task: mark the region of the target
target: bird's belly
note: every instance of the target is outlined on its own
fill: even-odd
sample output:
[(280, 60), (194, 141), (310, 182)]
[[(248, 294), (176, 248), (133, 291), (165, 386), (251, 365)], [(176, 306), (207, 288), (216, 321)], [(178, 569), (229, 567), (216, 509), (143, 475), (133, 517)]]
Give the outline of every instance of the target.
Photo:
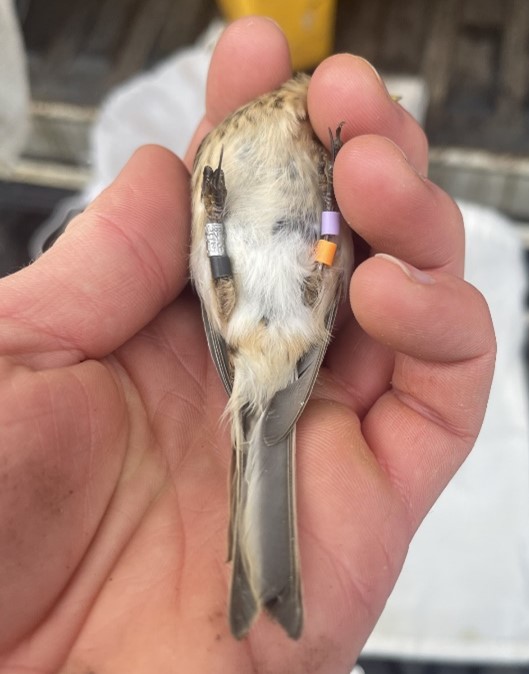
[(314, 271), (314, 248), (317, 237), (319, 213), (313, 212), (296, 221), (275, 218), (268, 222), (248, 224), (232, 218), (226, 221), (227, 241), (232, 261), (237, 298), (236, 307), (228, 322), (226, 338), (229, 344), (242, 344), (251, 333), (254, 337), (256, 329), (262, 334), (262, 347), (267, 341), (299, 339), (309, 345), (313, 337), (315, 313), (305, 304), (303, 292), (305, 281)]

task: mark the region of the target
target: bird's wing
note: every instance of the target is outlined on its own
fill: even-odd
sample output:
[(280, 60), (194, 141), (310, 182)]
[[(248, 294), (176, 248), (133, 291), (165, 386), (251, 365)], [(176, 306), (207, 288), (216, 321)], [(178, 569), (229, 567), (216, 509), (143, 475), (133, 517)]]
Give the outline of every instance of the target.
[(233, 388), (233, 372), (229, 362), (228, 349), (225, 341), (221, 335), (213, 328), (209, 320), (207, 313), (203, 304), (201, 304), (202, 317), (209, 349), (210, 353), (228, 396), (230, 396)]

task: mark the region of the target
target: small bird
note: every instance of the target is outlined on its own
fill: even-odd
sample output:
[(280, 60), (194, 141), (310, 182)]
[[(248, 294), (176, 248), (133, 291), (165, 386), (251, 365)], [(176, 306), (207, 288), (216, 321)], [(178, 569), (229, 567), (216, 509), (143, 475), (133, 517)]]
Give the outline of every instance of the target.
[(336, 314), (352, 269), (353, 251), (350, 229), (341, 227), (333, 192), (333, 162), (341, 144), (341, 123), (330, 137), (330, 154), (316, 136), (309, 121), (307, 107), (308, 75), (298, 75), (277, 89), (241, 107), (207, 135), (197, 151), (192, 178), (192, 236), (190, 262), (192, 280), (201, 301), (203, 322), (210, 351), (229, 398), (226, 410), (231, 422), (232, 452), (228, 559), (233, 565), (229, 604), (230, 629), (236, 638), (244, 637), (262, 608), (295, 640), (301, 635), (303, 623), (302, 594), (296, 524), (295, 464), (295, 426), (310, 396), (331, 335)]

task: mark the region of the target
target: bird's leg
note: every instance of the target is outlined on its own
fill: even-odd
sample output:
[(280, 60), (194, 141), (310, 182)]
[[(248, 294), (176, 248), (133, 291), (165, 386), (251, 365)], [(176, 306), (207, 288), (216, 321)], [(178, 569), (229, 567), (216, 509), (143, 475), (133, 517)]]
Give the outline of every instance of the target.
[(341, 133), (344, 122), (341, 122), (336, 129), (334, 136), (330, 128), (329, 130), (330, 144), (330, 154), (328, 154), (322, 146), (322, 151), (318, 167), (320, 186), (326, 211), (336, 211), (337, 209), (334, 193), (333, 170), (336, 157), (343, 144), (341, 137)]
[(201, 196), (208, 218), (212, 222), (221, 222), (224, 210), (227, 192), (225, 184), (224, 172), (222, 166), (223, 150), (221, 150), (218, 167), (214, 170), (210, 165), (205, 166), (203, 173)]
[(303, 289), (303, 301), (308, 306), (314, 306), (318, 299), (323, 279), (324, 269), (332, 266), (337, 246), (335, 240), (339, 234), (340, 216), (334, 194), (333, 172), (334, 162), (336, 157), (343, 144), (341, 137), (341, 132), (344, 122), (338, 125), (334, 135), (329, 128), (330, 142), (330, 153), (321, 145), (318, 166), (318, 178), (324, 206), (322, 214), (321, 233), (315, 249), (315, 272), (304, 280)]
[(235, 305), (236, 297), (234, 281), (230, 259), (226, 251), (226, 234), (223, 220), (227, 192), (225, 184), (224, 173), (221, 167), (222, 163), (223, 152), (221, 151), (218, 167), (214, 170), (209, 166), (204, 167), (201, 196), (208, 220), (205, 227), (206, 244), (219, 311), (223, 319), (227, 320), (231, 314)]
[(315, 252), (315, 268), (314, 273), (304, 279), (303, 288), (303, 301), (308, 306), (314, 306), (318, 300), (322, 284), (324, 269), (332, 265), (337, 244), (332, 239), (339, 233), (339, 215), (334, 193), (333, 173), (334, 161), (343, 144), (341, 137), (341, 132), (344, 122), (338, 125), (334, 135), (329, 128), (330, 144), (330, 154), (321, 144), (318, 165), (318, 178), (324, 206), (322, 216), (321, 237), (317, 244)]

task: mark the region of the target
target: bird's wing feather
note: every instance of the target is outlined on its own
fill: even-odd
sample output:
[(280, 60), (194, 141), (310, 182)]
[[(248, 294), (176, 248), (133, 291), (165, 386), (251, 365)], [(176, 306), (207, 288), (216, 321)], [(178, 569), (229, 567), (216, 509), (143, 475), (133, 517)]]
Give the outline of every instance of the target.
[(204, 324), (207, 341), (210, 353), (228, 396), (230, 396), (233, 388), (233, 375), (228, 356), (228, 349), (224, 339), (212, 326), (203, 303), (201, 303), (202, 318)]

